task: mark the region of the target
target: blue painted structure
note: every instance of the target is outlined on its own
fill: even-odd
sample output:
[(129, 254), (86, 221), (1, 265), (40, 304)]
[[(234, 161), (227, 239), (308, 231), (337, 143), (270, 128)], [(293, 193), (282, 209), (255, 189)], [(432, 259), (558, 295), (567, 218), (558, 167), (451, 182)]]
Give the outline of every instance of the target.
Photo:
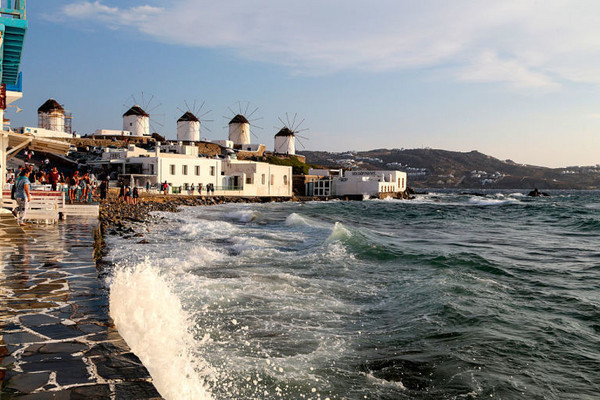
[(5, 84), (7, 90), (22, 92), (22, 74), (20, 70), (24, 40), (28, 25), (25, 12), (25, 0), (0, 0), (0, 33), (2, 37), (0, 48), (0, 83)]

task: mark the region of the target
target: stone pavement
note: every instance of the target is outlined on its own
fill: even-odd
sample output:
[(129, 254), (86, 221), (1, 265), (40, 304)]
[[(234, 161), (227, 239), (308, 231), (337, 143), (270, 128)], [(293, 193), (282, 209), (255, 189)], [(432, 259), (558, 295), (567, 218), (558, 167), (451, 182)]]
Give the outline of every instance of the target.
[(22, 229), (11, 222), (8, 216), (0, 215), (0, 399), (156, 399), (160, 398), (146, 369), (120, 336), (108, 315), (108, 295), (99, 278), (93, 256), (93, 230), (98, 224), (97, 220), (72, 220), (51, 225), (31, 225)]

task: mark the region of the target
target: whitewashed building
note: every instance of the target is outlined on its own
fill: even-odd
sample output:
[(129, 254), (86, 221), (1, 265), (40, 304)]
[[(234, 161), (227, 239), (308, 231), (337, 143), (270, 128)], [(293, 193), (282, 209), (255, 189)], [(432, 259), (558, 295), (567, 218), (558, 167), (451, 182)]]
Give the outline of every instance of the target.
[(342, 175), (339, 170), (316, 170), (310, 169), (308, 175), (314, 175), (320, 178), (306, 184), (306, 194), (314, 196), (379, 196), (383, 194), (392, 194), (404, 192), (406, 190), (407, 180), (406, 173), (399, 171), (383, 171), (379, 170), (375, 171), (367, 170), (343, 171)]
[(222, 164), (223, 175), (230, 176), (232, 186), (241, 187), (245, 196), (279, 196), (292, 197), (292, 167), (288, 166), (282, 166), (259, 162), (230, 159), (225, 159)]
[(46, 129), (38, 127), (30, 127), (24, 126), (26, 127), (20, 127), (15, 129), (15, 132), (25, 134), (29, 134), (33, 135), (37, 137), (50, 138), (56, 138), (61, 139), (72, 138), (73, 136), (72, 134), (62, 131), (58, 131)]
[(150, 151), (130, 144), (127, 149), (106, 149), (101, 160), (90, 163), (118, 175), (125, 180), (127, 184), (145, 187), (148, 182), (153, 188), (166, 181), (173, 192), (187, 194), (193, 184), (196, 191), (201, 183), (204, 191), (209, 183), (215, 188), (214, 194), (219, 195), (251, 197), (258, 196), (292, 197), (292, 167), (273, 165), (251, 161), (241, 161), (233, 159), (211, 158), (198, 156), (198, 146), (179, 144), (161, 145)]
[(98, 129), (91, 135), (93, 137), (91, 138), (104, 139), (120, 138), (129, 137), (133, 135), (130, 131), (122, 130), (99, 129)]

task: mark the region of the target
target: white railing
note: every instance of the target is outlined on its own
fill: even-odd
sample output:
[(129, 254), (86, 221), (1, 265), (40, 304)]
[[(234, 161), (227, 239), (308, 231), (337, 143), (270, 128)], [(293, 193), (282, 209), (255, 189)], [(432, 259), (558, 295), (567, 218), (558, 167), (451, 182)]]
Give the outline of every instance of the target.
[[(59, 218), (59, 211), (64, 209), (65, 201), (64, 193), (56, 191), (39, 191), (33, 190), (30, 192), (31, 196), (31, 201), (25, 217), (26, 220), (40, 220), (48, 222), (56, 222)], [(10, 199), (11, 191), (3, 191), (3, 206), (14, 210), (17, 206), (17, 201)]]

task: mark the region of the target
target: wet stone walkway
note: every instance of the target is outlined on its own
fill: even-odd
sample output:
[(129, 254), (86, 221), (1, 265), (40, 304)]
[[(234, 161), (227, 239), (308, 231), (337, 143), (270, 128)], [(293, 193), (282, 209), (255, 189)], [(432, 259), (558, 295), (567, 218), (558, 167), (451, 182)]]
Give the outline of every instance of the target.
[(53, 225), (33, 225), (22, 230), (0, 227), (0, 399), (156, 399), (160, 398), (146, 369), (120, 336), (108, 315), (108, 295), (99, 278), (93, 258), (93, 233), (98, 221), (73, 219)]

